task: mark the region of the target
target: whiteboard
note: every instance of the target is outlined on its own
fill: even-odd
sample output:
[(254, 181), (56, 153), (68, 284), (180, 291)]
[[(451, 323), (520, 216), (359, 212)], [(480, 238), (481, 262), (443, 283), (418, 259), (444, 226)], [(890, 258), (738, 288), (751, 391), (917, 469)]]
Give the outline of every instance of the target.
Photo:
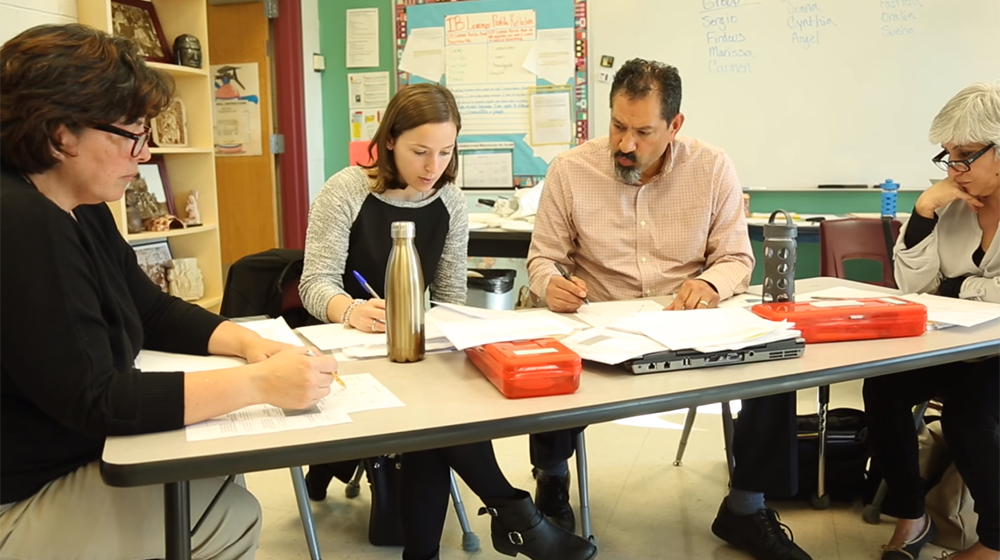
[(926, 189), (930, 179), (944, 175), (928, 161), (941, 150), (927, 141), (932, 119), (952, 95), (974, 82), (1000, 80), (1000, 0), (591, 0), (588, 4), (592, 124), (592, 137), (608, 134), (610, 82), (598, 81), (601, 55), (615, 56), (615, 69), (634, 56), (676, 65), (683, 81), (682, 113), (687, 117), (681, 132), (725, 149), (733, 159), (744, 188), (783, 189), (813, 187), (819, 184), (878, 184), (889, 177), (909, 189)]

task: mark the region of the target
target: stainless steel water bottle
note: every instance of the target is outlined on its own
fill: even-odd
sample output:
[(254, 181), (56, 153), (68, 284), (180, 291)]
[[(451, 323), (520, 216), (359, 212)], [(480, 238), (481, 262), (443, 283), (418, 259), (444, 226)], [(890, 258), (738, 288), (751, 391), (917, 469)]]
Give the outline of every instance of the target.
[[(764, 225), (764, 277), (762, 295), (762, 303), (777, 302), (791, 302), (795, 300), (794, 293), (795, 269), (797, 250), (797, 229), (790, 215), (782, 210), (776, 210), (770, 216), (768, 223)], [(780, 212), (785, 218), (785, 223), (776, 223), (775, 218)]]
[(388, 357), (392, 362), (414, 362), (422, 360), (425, 354), (424, 305), (424, 282), (419, 256), (414, 243), (415, 235), (415, 224), (411, 222), (393, 222), (390, 227), (393, 243), (386, 270), (386, 321)]

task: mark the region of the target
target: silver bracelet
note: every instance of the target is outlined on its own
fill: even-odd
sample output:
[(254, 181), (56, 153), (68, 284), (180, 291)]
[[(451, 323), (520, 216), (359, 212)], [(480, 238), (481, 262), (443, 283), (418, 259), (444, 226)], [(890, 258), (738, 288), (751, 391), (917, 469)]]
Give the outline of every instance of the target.
[(345, 310), (341, 318), (343, 324), (345, 328), (352, 328), (349, 322), (350, 316), (354, 309), (359, 305), (363, 305), (366, 301), (362, 299), (354, 299), (348, 306)]

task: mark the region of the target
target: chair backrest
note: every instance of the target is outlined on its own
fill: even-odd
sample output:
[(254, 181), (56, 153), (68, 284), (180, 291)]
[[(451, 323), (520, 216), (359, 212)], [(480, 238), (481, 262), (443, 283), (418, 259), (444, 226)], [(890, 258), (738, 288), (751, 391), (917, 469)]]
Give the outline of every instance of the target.
[[(259, 315), (275, 318), (291, 310), (296, 301), (301, 308), (301, 302), (297, 297), (298, 282), (302, 272), (304, 254), (302, 250), (284, 249), (273, 249), (259, 253), (250, 255), (240, 259), (231, 266), (227, 277), (220, 314), (230, 318)], [(285, 301), (292, 285), (294, 285), (295, 298), (286, 306)]]
[[(820, 275), (847, 279), (843, 261), (855, 259), (864, 259), (880, 262), (882, 266), (882, 281), (877, 284), (887, 287), (896, 288), (890, 256), (891, 247), (887, 247), (882, 219), (858, 218), (849, 218), (840, 220), (828, 220), (820, 223), (820, 240), (821, 258)], [(891, 220), (892, 241), (894, 244), (902, 224), (897, 220)]]

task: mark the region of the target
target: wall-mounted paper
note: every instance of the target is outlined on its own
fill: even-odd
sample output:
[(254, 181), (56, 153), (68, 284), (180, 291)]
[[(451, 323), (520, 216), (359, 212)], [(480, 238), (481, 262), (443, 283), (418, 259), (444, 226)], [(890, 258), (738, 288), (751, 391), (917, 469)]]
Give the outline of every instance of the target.
[(442, 74), (445, 68), (444, 59), (444, 27), (434, 27), (432, 28), (420, 28), (411, 30), (399, 64), (399, 69), (421, 77), (434, 82), (440, 82)]
[(351, 141), (366, 141), (371, 140), (380, 125), (384, 112), (382, 109), (363, 108), (364, 109), (353, 109), (349, 110), (350, 127), (350, 135)]
[(378, 8), (366, 8), (364, 9), (350, 9), (346, 11), (346, 67), (353, 68), (379, 67), (378, 22), (379, 12)]
[(463, 184), (465, 188), (513, 188), (513, 169), (511, 152), (501, 152), (499, 153), (469, 154), (462, 155)]
[(462, 119), (462, 135), (490, 134), (510, 134), (527, 133), (529, 129), (528, 100), (527, 88), (523, 85), (494, 85), (483, 84), (449, 86), (456, 99)]
[(260, 104), (259, 63), (248, 63), (221, 65), (212, 65), (209, 70), (213, 80), (213, 126), (215, 151), (218, 156), (259, 156), (263, 154), (262, 122)]
[(447, 32), (447, 41), (448, 45), (493, 42), (515, 42), (535, 39), (536, 25), (536, 15), (534, 10), (514, 10), (514, 11), (461, 14), (450, 15), (445, 17), (445, 28)]
[[(368, 151), (369, 141), (353, 141), (349, 143), (349, 165), (367, 165), (371, 163), (371, 159)], [(372, 154), (377, 157), (377, 153)]]
[(570, 142), (573, 137), (572, 106), (572, 91), (567, 89), (562, 91), (538, 92), (529, 95), (530, 113), (530, 145), (566, 144)]
[(572, 77), (575, 71), (574, 44), (574, 30), (569, 28), (538, 30), (537, 34), (538, 38), (533, 47), (523, 62), (523, 68), (554, 85), (562, 85), (567, 83)]
[(348, 73), (349, 107), (353, 109), (366, 107), (384, 109), (389, 101), (389, 72), (367, 72), (363, 73)]

